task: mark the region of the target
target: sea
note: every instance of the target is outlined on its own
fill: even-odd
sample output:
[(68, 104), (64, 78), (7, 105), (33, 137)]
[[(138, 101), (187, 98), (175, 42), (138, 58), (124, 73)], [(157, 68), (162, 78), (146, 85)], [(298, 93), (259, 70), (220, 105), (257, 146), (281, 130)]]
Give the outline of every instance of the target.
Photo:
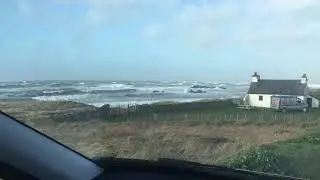
[(0, 82), (0, 99), (28, 100), (53, 101), (64, 100), (78, 102), (92, 105), (100, 107), (107, 103), (113, 106), (133, 104), (147, 104), (165, 101), (185, 102), (196, 101), (206, 99), (222, 99), (242, 97), (246, 92), (249, 86), (249, 83), (220, 83), (193, 81), (23, 81), (19, 82)]
[(184, 102), (189, 102), (207, 99), (221, 99), (240, 98), (244, 96), (248, 89), (250, 83), (222, 83), (212, 82), (190, 81), (22, 81), (20, 82), (0, 82), (0, 99), (13, 100), (28, 100), (51, 101), (56, 101), (63, 100), (83, 103), (100, 107), (105, 104), (109, 104), (112, 106), (140, 104), (147, 104), (165, 101)]

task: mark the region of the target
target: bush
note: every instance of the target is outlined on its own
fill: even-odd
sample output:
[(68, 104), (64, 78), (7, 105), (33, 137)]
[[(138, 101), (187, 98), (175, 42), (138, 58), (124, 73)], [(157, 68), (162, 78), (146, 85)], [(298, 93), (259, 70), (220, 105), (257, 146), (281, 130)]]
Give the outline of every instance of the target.
[(249, 150), (228, 160), (226, 164), (234, 168), (250, 170), (270, 173), (282, 175), (292, 176), (311, 179), (320, 179), (320, 175), (318, 172), (320, 165), (319, 159), (320, 159), (320, 133), (312, 133), (300, 138), (281, 142), (268, 146), (256, 147)]
[(275, 153), (272, 149), (268, 149), (263, 147), (257, 147), (243, 153), (238, 156), (231, 159), (228, 164), (233, 168), (250, 170), (255, 171), (266, 172), (276, 174), (283, 174), (283, 172), (280, 165), (283, 161), (284, 157), (279, 154), (280, 153)]

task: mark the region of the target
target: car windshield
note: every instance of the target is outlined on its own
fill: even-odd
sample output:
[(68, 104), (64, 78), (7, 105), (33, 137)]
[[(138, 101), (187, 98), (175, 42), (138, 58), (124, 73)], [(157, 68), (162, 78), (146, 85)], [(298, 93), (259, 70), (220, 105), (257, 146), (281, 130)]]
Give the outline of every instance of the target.
[(319, 108), (320, 90), (319, 56), (320, 18), (320, 1), (289, 0), (197, 0), (47, 0), (43, 1), (23, 0), (1, 0), (0, 21), (0, 109), (5, 112), (91, 158), (109, 156), (124, 158), (155, 160), (159, 158), (170, 158), (256, 171), (306, 178), (319, 179), (320, 155), (320, 112)]

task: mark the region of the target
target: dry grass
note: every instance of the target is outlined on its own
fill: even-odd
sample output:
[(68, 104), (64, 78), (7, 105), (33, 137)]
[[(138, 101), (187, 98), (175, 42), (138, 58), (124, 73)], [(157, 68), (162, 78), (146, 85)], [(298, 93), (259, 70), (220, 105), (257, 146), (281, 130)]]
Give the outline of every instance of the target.
[(232, 124), (219, 126), (213, 124), (209, 125), (198, 123), (182, 122), (176, 123), (154, 122), (107, 123), (95, 121), (94, 122), (70, 123), (63, 123), (56, 126), (42, 126), (37, 128), (53, 137), (90, 157), (107, 155), (112, 156), (130, 158), (155, 159), (160, 158), (171, 158), (189, 160), (211, 164), (216, 163), (220, 160), (233, 155), (240, 151), (249, 149), (253, 146), (272, 143), (302, 136), (306, 131), (299, 127), (268, 126), (244, 125), (240, 126), (236, 124)]
[(173, 121), (169, 122), (153, 121), (117, 122), (105, 122), (99, 121), (64, 123), (58, 123), (46, 119), (43, 112), (57, 112), (60, 110), (65, 110), (79, 108), (91, 108), (79, 103), (26, 101), (14, 102), (0, 102), (0, 109), (21, 119), (28, 124), (79, 151), (90, 157), (99, 156), (114, 156), (118, 157), (146, 159), (169, 158), (181, 159), (201, 162), (202, 163), (213, 164), (234, 155), (243, 150), (246, 150), (254, 146), (269, 144), (280, 141), (296, 138), (305, 134), (307, 130), (304, 126), (297, 124), (275, 125), (269, 124), (239, 123), (241, 122), (226, 123), (222, 121), (218, 123), (210, 123), (202, 121)]
[(53, 113), (51, 112), (58, 113), (64, 111), (79, 111), (89, 109), (93, 109), (94, 107), (80, 103), (71, 102), (63, 101), (46, 101), (48, 102), (29, 100), (0, 100), (0, 110), (1, 110), (15, 117), (24, 121), (33, 124), (36, 120), (36, 123), (42, 123), (43, 119), (48, 119), (47, 117), (48, 113)]

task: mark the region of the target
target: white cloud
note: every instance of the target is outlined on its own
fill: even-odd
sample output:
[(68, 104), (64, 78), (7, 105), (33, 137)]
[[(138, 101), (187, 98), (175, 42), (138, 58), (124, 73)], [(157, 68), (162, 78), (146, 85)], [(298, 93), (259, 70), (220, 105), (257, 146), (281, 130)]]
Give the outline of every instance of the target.
[[(130, 18), (139, 15), (141, 10), (148, 9), (165, 9), (174, 7), (180, 0), (164, 0), (160, 1), (154, 0), (83, 0), (85, 1), (80, 1), (89, 5), (89, 9), (87, 13), (88, 22), (95, 24), (104, 23), (119, 18)], [(70, 2), (73, 0), (67, 0)]]
[(215, 1), (205, 0), (198, 4), (185, 4), (181, 11), (166, 25), (173, 27), (175, 35), (181, 35), (195, 43), (205, 44), (232, 43), (235, 41), (247, 42), (262, 41), (291, 41), (300, 40), (303, 38), (320, 38), (320, 0), (245, 0), (241, 1), (231, 0)]
[(88, 1), (88, 3), (90, 7), (88, 13), (87, 11), (87, 16), (89, 23), (98, 24), (99, 24), (108, 20), (114, 17), (114, 16), (118, 16), (127, 11), (131, 9), (132, 6), (136, 6), (138, 2), (134, 0), (107, 0), (109, 1), (101, 0), (91, 0), (93, 1)]
[(162, 26), (158, 23), (151, 23), (153, 24), (149, 24), (145, 29), (143, 33), (143, 36), (149, 39), (156, 39), (160, 37), (164, 34), (164, 30), (165, 31), (163, 26)]
[(32, 7), (29, 1), (25, 0), (19, 0), (17, 3), (17, 9), (19, 13), (26, 15), (30, 15), (32, 12)]
[[(165, 18), (161, 20), (156, 19), (151, 23), (146, 25), (142, 25), (141, 29), (145, 37), (154, 38), (164, 34), (164, 30), (167, 37), (170, 36), (173, 41), (178, 38), (194, 44), (211, 45), (225, 43), (232, 43), (236, 41), (247, 43), (266, 41), (294, 41), (306, 38), (310, 40), (320, 37), (320, 0), (218, 0), (187, 1), (183, 0), (85, 0), (58, 0), (70, 3), (84, 3), (89, 7), (86, 16), (89, 23), (98, 25), (112, 21), (121, 21), (127, 18), (133, 18), (140, 19), (152, 16), (154, 12), (160, 12)], [(168, 12), (170, 8), (176, 10), (170, 18)]]
[(317, 0), (268, 0), (266, 4), (266, 9), (270, 9), (273, 12), (282, 13), (280, 14), (289, 13), (295, 13), (302, 10), (307, 9), (314, 6), (319, 6), (319, 1)]

